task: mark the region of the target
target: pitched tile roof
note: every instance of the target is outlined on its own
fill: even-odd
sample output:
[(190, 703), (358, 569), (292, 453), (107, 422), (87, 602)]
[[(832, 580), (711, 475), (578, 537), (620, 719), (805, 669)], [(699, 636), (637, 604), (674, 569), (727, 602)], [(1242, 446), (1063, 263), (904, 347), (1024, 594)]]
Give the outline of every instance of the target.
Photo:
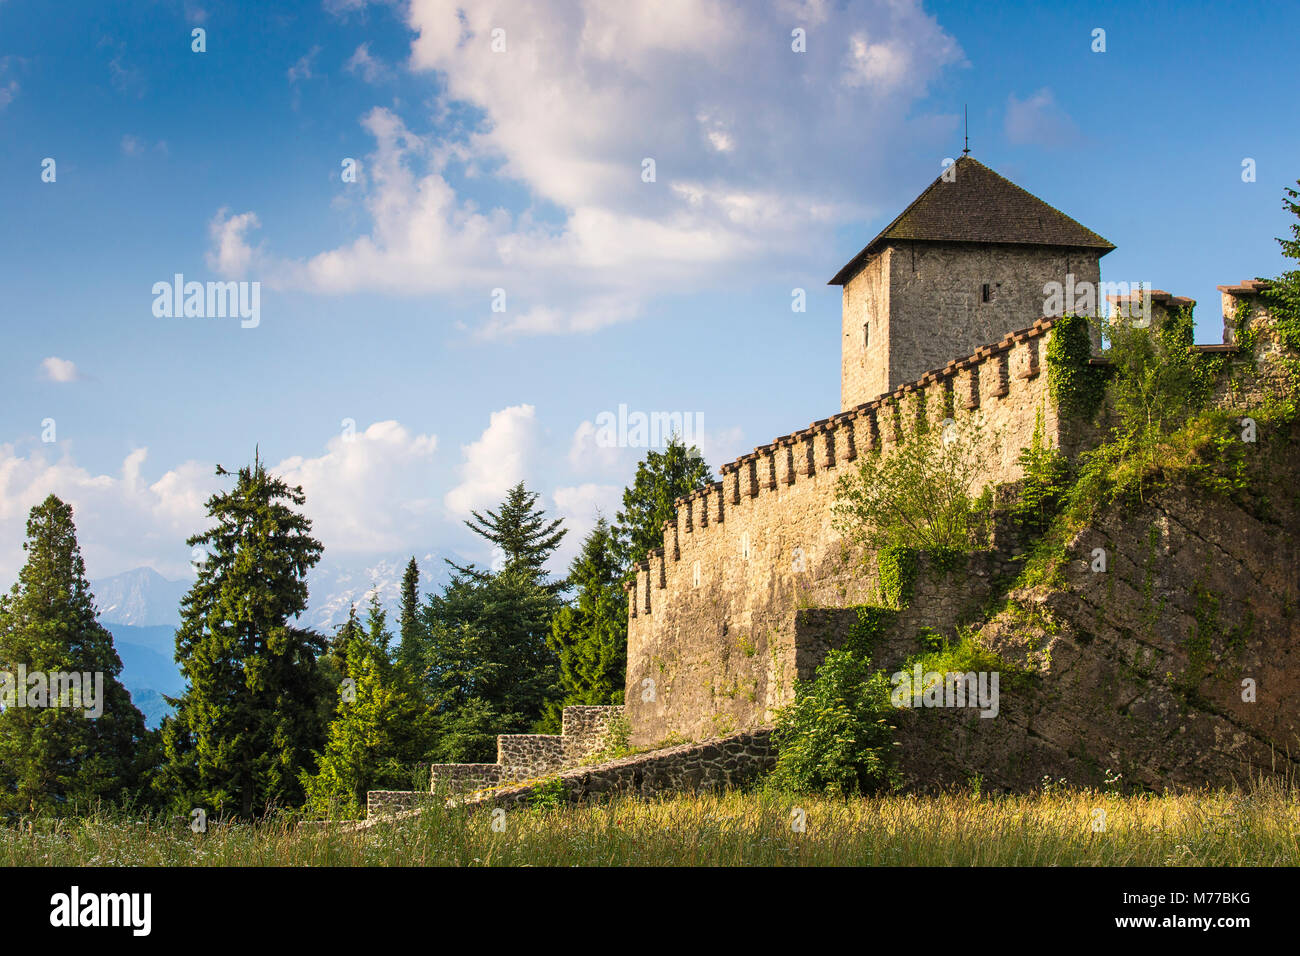
[(941, 175), (889, 225), (830, 280), (831, 285), (844, 285), (878, 250), (896, 240), (1024, 244), (1097, 249), (1102, 256), (1115, 248), (1113, 244), (967, 155), (957, 160), (949, 182)]

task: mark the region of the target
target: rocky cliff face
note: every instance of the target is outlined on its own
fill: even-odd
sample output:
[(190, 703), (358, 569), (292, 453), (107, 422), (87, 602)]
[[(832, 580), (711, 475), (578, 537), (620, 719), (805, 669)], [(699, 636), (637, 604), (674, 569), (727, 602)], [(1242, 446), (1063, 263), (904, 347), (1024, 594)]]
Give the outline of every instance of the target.
[(987, 786), (1020, 789), (1041, 785), (1043, 777), (1094, 786), (1119, 773), (1125, 785), (1149, 788), (1241, 782), (1260, 774), (1283, 774), (1300, 770), (1300, 432), (1261, 437), (1257, 453), (1252, 448), (1248, 492), (1225, 497), (1184, 481), (1165, 488), (1141, 506), (1109, 507), (1069, 540), (1052, 581), (1011, 592), (1009, 605), (982, 626), (980, 640), (1009, 662), (1032, 669), (1029, 681), (1002, 683), (999, 716), (982, 719), (971, 710), (921, 708), (899, 711), (899, 747), (905, 779), (914, 787), (966, 783), (979, 773)]

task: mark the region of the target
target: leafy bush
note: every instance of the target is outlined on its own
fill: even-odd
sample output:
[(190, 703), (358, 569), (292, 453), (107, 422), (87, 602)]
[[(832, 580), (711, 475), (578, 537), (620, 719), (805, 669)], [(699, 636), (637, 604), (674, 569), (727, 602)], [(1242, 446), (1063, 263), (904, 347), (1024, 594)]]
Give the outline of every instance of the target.
[(891, 707), (889, 700), (890, 683), (882, 671), (874, 671), (869, 659), (850, 650), (832, 650), (827, 656), (813, 681), (797, 683), (794, 702), (777, 712), (774, 738), (780, 756), (768, 785), (777, 790), (802, 793), (869, 794), (891, 784), (893, 777)]
[(531, 811), (539, 813), (558, 809), (566, 804), (566, 790), (562, 780), (558, 777), (550, 777), (537, 785), (529, 796), (529, 807)]
[(1071, 485), (1071, 470), (1068, 460), (1059, 450), (1045, 443), (1043, 414), (1041, 408), (1037, 415), (1031, 444), (1022, 450), (1017, 461), (1022, 470), (1021, 492), (1012, 512), (1021, 526), (1034, 533), (1044, 532), (1060, 508)]
[(837, 529), (847, 537), (873, 549), (968, 550), (983, 521), (973, 494), (982, 472), (980, 453), (983, 437), (978, 426), (967, 420), (964, 424), (949, 426), (956, 430), (947, 442), (938, 430), (920, 427), (886, 456), (877, 451), (864, 456), (859, 467), (840, 478), (832, 514)]

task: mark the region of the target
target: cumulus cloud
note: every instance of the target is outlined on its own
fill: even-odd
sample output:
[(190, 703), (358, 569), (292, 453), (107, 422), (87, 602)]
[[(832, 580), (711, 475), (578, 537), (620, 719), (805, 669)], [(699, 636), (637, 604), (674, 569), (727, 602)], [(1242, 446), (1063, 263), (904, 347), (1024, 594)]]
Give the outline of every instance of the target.
[(665, 414), (624, 407), (619, 410), (609, 410), (579, 424), (571, 438), (567, 458), (570, 469), (577, 475), (612, 475), (627, 483), (631, 482), (637, 465), (651, 449), (645, 442), (655, 442), (654, 450), (661, 450), (672, 431), (678, 431), (687, 444), (697, 447), (705, 461), (715, 470), (722, 464), (733, 460), (748, 450), (743, 444), (743, 430), (739, 427), (719, 428), (707, 426), (701, 413), (678, 413), (670, 416), (671, 425), (654, 423), (651, 416)]
[(80, 378), (80, 374), (74, 362), (54, 356), (44, 358), (42, 362), (42, 369), (45, 376), (50, 382), (66, 383), (76, 381)]
[[(183, 577), (190, 569), (186, 538), (208, 527), (205, 503), (214, 492), (231, 487), (231, 479), (215, 475), (215, 463), (188, 461), (169, 469), (152, 482), (144, 476), (149, 450), (132, 449), (115, 472), (97, 474), (77, 464), (66, 450), (56, 458), (53, 448), (39, 444), (24, 453), (16, 444), (0, 444), (0, 580), (12, 580), (23, 560), (22, 547), (28, 510), (53, 493), (74, 506), (79, 537), (91, 575), (97, 578), (146, 564), (171, 577)], [(385, 421), (334, 437), (320, 456), (292, 456), (267, 467), (292, 485), (302, 485), (307, 500), (303, 510), (313, 523), (312, 532), (331, 554), (423, 551), (442, 534), (444, 518), (434, 499), (428, 498), (437, 436), (416, 434), (395, 421)]]
[(426, 544), (438, 515), (428, 490), (432, 483), (431, 469), (437, 445), (436, 435), (415, 435), (396, 421), (388, 420), (372, 424), (362, 432), (349, 429), (329, 441), (326, 453), (316, 457), (295, 456), (285, 459), (271, 469), (292, 485), (301, 485), (307, 498), (306, 513), (313, 521), (313, 532), (328, 550), (346, 552), (380, 552), (412, 547), (419, 539), (411, 532), (418, 529)]
[(598, 516), (603, 516), (612, 524), (622, 504), (623, 487), (619, 485), (585, 483), (580, 485), (556, 488), (552, 496), (555, 514), (563, 519), (568, 532), (553, 557), (551, 565), (559, 573), (569, 566), (581, 549), (582, 541), (595, 526)]
[(1078, 127), (1057, 103), (1051, 89), (1042, 88), (1025, 100), (1020, 100), (1013, 94), (1009, 95), (1004, 123), (1005, 134), (1010, 142), (1016, 144), (1032, 144), (1052, 148), (1061, 148), (1077, 144), (1080, 133)]
[(509, 407), (492, 413), (489, 424), (478, 440), (462, 447), (463, 463), (460, 468), (461, 481), (444, 496), (444, 504), (450, 515), (467, 518), (471, 511), (497, 506), (510, 488), (525, 478), (535, 450), (537, 425), (534, 406), (525, 404)]
[(209, 223), (209, 234), (212, 244), (206, 258), (209, 267), (226, 277), (237, 278), (246, 275), (255, 262), (260, 259), (261, 250), (250, 245), (244, 237), (248, 232), (261, 226), (255, 213), (249, 212), (233, 215), (223, 206)]
[[(685, 292), (770, 266), (820, 265), (837, 224), (876, 213), (886, 194), (873, 175), (893, 161), (890, 144), (901, 136), (937, 140), (946, 122), (910, 118), (910, 108), (947, 65), (961, 62), (960, 49), (916, 1), (868, 0), (834, 7), (824, 2), (786, 2), (773, 9), (734, 0), (683, 0), (662, 4), (611, 4), (588, 0), (498, 0), (468, 5), (451, 0), (411, 0), (404, 11), (414, 36), (407, 68), (437, 77), (439, 94), (432, 106), (435, 122), (455, 109), (483, 120), (421, 135), (411, 130), (428, 119), (376, 106), (361, 121), (375, 143), (360, 190), (370, 222), (367, 231), (344, 244), (300, 259), (267, 259), (263, 279), (274, 286), (331, 292), (474, 293), (507, 286), (516, 304), (508, 315), (485, 315), (480, 333), (491, 338), (582, 332), (634, 317), (655, 294)], [(481, 208), (452, 185), (465, 177), (523, 184), (532, 200), (522, 208)], [(221, 233), (216, 261), (235, 265), (252, 257), (243, 228)], [(789, 45), (792, 21), (806, 25), (809, 52), (796, 54)], [(364, 76), (371, 57), (363, 44), (348, 66)], [(644, 159), (655, 160), (655, 181), (642, 181)], [(504, 30), (504, 52), (492, 51), (493, 29)]]
[(24, 559), (22, 545), (28, 511), (53, 493), (73, 506), (79, 540), (90, 574), (96, 577), (147, 564), (170, 576), (182, 576), (188, 569), (188, 551), (183, 540), (203, 527), (203, 501), (218, 487), (213, 466), (190, 462), (169, 471), (153, 483), (142, 480), (141, 473), (148, 449), (134, 449), (115, 473), (97, 474), (79, 465), (66, 453), (55, 459), (53, 450), (40, 445), (25, 454), (14, 444), (0, 444), (0, 580), (13, 580)]

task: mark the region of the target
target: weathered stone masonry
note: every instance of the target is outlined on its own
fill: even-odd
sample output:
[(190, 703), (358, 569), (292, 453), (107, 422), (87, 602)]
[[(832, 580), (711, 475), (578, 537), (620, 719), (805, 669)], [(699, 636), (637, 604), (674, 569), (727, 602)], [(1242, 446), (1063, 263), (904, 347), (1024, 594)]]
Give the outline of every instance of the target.
[(798, 658), (794, 615), (800, 605), (836, 607), (877, 601), (875, 582), (861, 570), (861, 552), (848, 545), (832, 527), (831, 510), (837, 480), (863, 453), (888, 453), (913, 430), (919, 417), (937, 426), (946, 418), (980, 425), (980, 455), (988, 481), (996, 483), (1019, 479), (1018, 454), (1029, 443), (1040, 415), (1047, 444), (1069, 447), (1073, 435), (1062, 432), (1047, 387), (1045, 352), (1055, 320), (1043, 319), (890, 393), (784, 437), (720, 468), (722, 481), (679, 501), (676, 519), (665, 524), (665, 543), (641, 565), (629, 595), (629, 642), (626, 698), (633, 745), (648, 746), (675, 738), (702, 739), (769, 724), (772, 710), (790, 700), (794, 680), (812, 676)]

